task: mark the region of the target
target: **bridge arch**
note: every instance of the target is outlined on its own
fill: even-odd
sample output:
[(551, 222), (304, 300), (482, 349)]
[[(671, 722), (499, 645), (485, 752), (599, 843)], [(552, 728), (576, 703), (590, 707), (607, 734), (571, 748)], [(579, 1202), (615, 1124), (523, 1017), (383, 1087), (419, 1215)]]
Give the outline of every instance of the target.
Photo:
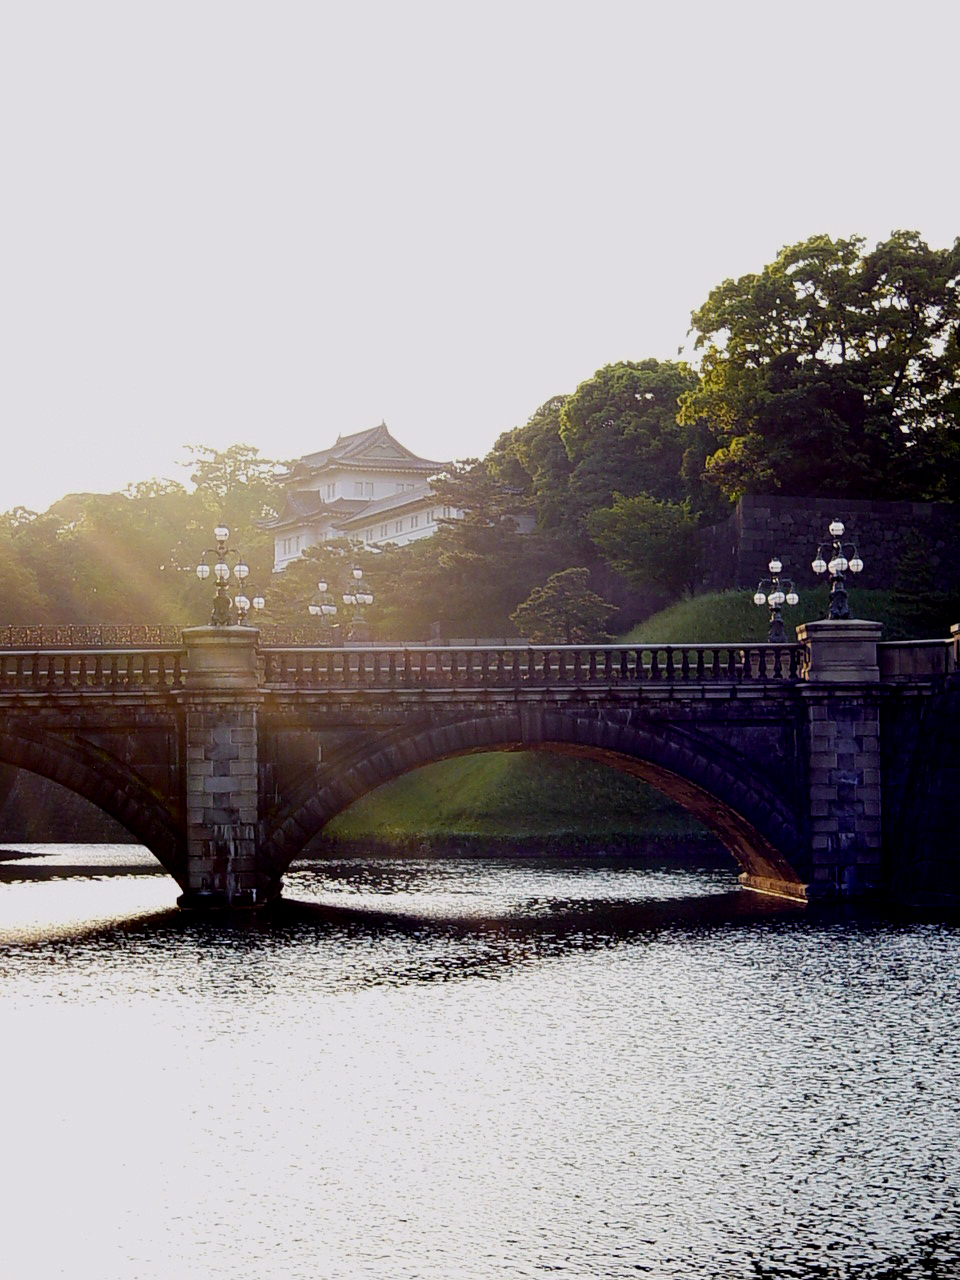
[(453, 756), (497, 750), (541, 750), (598, 761), (652, 784), (692, 813), (720, 839), (742, 868), (743, 882), (797, 897), (804, 897), (805, 844), (802, 823), (790, 802), (734, 752), (687, 729), (658, 728), (631, 720), (622, 722), (576, 711), (527, 709), (496, 710), (367, 742), (365, 748), (333, 766), (319, 767), (312, 778), (300, 786), (281, 811), (263, 825), (262, 857), (277, 878), (331, 818), (369, 791), (409, 771)]
[(49, 732), (28, 735), (9, 725), (0, 730), (0, 762), (46, 777), (87, 800), (115, 820), (151, 851), (166, 871), (182, 884), (186, 875), (186, 845), (167, 804), (131, 769), (89, 742)]

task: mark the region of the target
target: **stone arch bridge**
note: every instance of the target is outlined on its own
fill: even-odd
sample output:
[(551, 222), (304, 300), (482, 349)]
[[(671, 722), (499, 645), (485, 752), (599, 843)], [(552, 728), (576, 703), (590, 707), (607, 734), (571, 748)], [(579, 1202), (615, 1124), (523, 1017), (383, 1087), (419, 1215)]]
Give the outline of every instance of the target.
[(742, 867), (741, 882), (752, 889), (799, 899), (886, 894), (922, 902), (957, 895), (960, 863), (960, 627), (949, 640), (879, 644), (880, 626), (869, 622), (820, 622), (798, 628), (798, 644), (775, 645), (264, 648), (251, 628), (195, 628), (174, 645), (137, 648), (10, 648), (0, 651), (0, 761), (42, 774), (84, 796), (123, 824), (179, 882), (184, 907), (263, 906), (279, 895), (284, 870), (327, 821), (365, 792), (406, 771), (453, 755), (490, 750), (546, 750), (601, 761), (651, 782), (693, 812), (723, 841)]

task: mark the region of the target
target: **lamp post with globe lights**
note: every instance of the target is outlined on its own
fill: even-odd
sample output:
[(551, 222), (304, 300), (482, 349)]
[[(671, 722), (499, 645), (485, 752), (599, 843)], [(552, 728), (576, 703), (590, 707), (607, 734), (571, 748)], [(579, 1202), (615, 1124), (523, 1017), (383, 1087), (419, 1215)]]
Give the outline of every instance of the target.
[(337, 606), (328, 590), (328, 582), (324, 579), (320, 579), (317, 584), (317, 593), (308, 606), (308, 612), (313, 616), (319, 618), (323, 636), (325, 640), (334, 624), (333, 620), (336, 616), (338, 611)]
[(782, 615), (782, 609), (785, 604), (792, 607), (799, 603), (799, 598), (792, 580), (780, 578), (783, 566), (780, 559), (775, 557), (770, 560), (768, 567), (771, 577), (760, 581), (753, 599), (758, 608), (768, 604), (770, 611), (768, 634), (768, 642), (776, 644), (788, 643)]
[[(233, 608), (237, 613), (237, 625), (242, 625), (251, 607), (258, 612), (266, 604), (260, 592), (255, 592), (252, 599), (245, 592), (245, 581), (249, 575), (249, 568), (244, 559), (241, 552), (227, 545), (230, 533), (227, 526), (220, 524), (213, 531), (216, 547), (203, 550), (196, 572), (199, 579), (205, 582), (212, 575), (217, 586), (211, 617), (212, 626), (229, 626), (234, 624)], [(232, 599), (228, 593), (231, 575), (230, 560), (235, 560), (233, 574), (237, 584), (236, 596)], [(207, 562), (207, 556), (215, 557), (212, 564)]]
[[(850, 616), (844, 573), (860, 574), (864, 566), (854, 543), (842, 541), (845, 530), (844, 522), (834, 519), (827, 528), (831, 539), (819, 545), (816, 557), (812, 563), (813, 571), (819, 575), (830, 572), (829, 620), (847, 620)], [(829, 561), (824, 557), (829, 555)]]
[(362, 569), (356, 565), (351, 571), (354, 581), (343, 594), (343, 601), (346, 606), (353, 609), (353, 614), (347, 639), (363, 642), (368, 638), (366, 624), (364, 620), (363, 610), (373, 603), (374, 598), (373, 594), (363, 580)]

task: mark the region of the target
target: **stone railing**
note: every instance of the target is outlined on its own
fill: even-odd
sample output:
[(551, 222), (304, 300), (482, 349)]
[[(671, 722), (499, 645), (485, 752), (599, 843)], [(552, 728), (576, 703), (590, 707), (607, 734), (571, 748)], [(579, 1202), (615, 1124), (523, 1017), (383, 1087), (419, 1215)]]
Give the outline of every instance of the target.
[(797, 681), (804, 648), (797, 644), (715, 645), (639, 645), (467, 647), (269, 648), (261, 649), (262, 681), (266, 688), (282, 689), (335, 690), (364, 688), (397, 689), (548, 687), (607, 687), (662, 682), (739, 683), (750, 681)]
[(936, 676), (941, 676), (958, 669), (957, 656), (957, 639), (947, 640), (895, 641), (878, 643), (877, 648), (878, 663), (881, 680), (895, 680), (926, 679)]
[(174, 626), (129, 624), (123, 625), (77, 625), (73, 624), (15, 625), (0, 625), (0, 650), (69, 649), (142, 649), (180, 646), (182, 642), (182, 629)]
[(137, 648), (5, 650), (0, 651), (0, 693), (68, 693), (89, 690), (114, 692), (177, 689), (183, 682), (183, 652), (179, 647)]

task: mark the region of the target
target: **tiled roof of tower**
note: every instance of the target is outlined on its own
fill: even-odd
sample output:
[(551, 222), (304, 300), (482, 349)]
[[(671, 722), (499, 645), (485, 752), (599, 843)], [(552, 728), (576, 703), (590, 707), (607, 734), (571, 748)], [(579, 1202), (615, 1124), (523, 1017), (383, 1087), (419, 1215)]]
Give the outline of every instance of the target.
[(290, 475), (295, 475), (300, 468), (315, 472), (335, 464), (363, 467), (383, 465), (432, 473), (443, 469), (444, 463), (419, 457), (393, 438), (384, 422), (375, 427), (345, 436), (339, 436), (334, 445), (326, 449), (304, 456), (295, 463)]
[(347, 518), (353, 521), (361, 521), (375, 518), (383, 514), (403, 507), (420, 504), (433, 497), (430, 486), (425, 484), (375, 500), (363, 504), (362, 508), (349, 512)]
[(291, 490), (285, 496), (284, 506), (277, 517), (253, 522), (259, 527), (267, 529), (279, 529), (298, 526), (323, 516), (340, 517), (352, 515), (368, 506), (369, 502), (363, 499), (355, 500), (340, 498), (326, 502), (317, 491), (301, 491)]

